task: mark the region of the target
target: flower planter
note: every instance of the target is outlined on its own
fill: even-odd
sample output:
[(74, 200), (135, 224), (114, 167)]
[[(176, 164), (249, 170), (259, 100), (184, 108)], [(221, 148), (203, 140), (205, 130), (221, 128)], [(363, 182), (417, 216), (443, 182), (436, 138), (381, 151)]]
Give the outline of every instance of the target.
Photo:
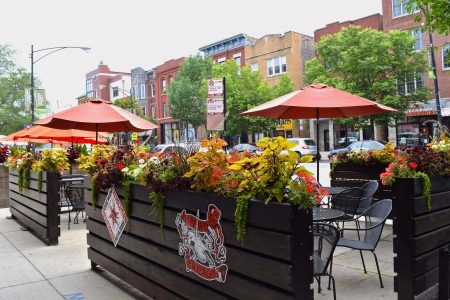
[(17, 170), (9, 170), (9, 198), (10, 209), (12, 216), (38, 236), (42, 240), (49, 245), (53, 245), (58, 244), (58, 237), (61, 233), (59, 228), (60, 222), (58, 205), (59, 197), (58, 193), (59, 183), (59, 174), (55, 172), (43, 172), (42, 177), (42, 183), (41, 192), (38, 191), (38, 174), (34, 171), (30, 171), (29, 177), (30, 181), (29, 188), (20, 190), (18, 184), (19, 179)]
[(427, 209), (426, 200), (422, 195), (422, 185), (419, 178), (397, 178), (393, 187), (395, 195), (394, 208), (394, 251), (397, 255), (394, 259), (394, 270), (397, 274), (394, 279), (394, 288), (398, 295), (398, 299), (412, 299), (416, 296), (429, 299), (434, 291), (438, 282), (438, 274), (439, 270), (438, 263), (439, 249), (450, 242), (450, 177), (431, 177), (431, 209)]
[[(159, 299), (227, 299), (231, 298), (244, 299), (313, 299), (313, 293), (311, 289), (313, 267), (311, 259), (313, 251), (313, 239), (311, 230), (312, 220), (312, 211), (303, 211), (288, 204), (275, 203), (266, 205), (261, 201), (252, 201), (249, 210), (247, 235), (243, 243), (236, 239), (236, 228), (234, 222), (235, 200), (215, 195), (185, 191), (173, 191), (168, 194), (165, 200), (164, 210), (165, 214), (164, 228), (161, 232), (158, 215), (152, 212), (148, 189), (139, 185), (132, 185), (132, 212), (127, 225), (116, 247), (112, 243), (101, 212), (107, 193), (99, 193), (95, 209), (89, 204), (87, 209), (88, 249), (88, 256), (93, 266), (99, 265), (149, 296)], [(221, 212), (221, 223), (224, 239), (224, 245), (227, 250), (225, 263), (229, 267), (225, 282), (214, 280), (206, 281), (187, 269), (185, 258), (179, 254), (180, 238), (175, 222), (178, 213), (184, 210), (195, 216), (199, 213), (200, 219), (205, 219), (209, 204), (214, 204)], [(87, 189), (86, 200), (91, 201), (90, 180), (85, 180)], [(116, 189), (123, 205), (123, 188)]]
[(0, 208), (10, 207), (9, 206), (9, 170), (7, 167), (0, 165)]

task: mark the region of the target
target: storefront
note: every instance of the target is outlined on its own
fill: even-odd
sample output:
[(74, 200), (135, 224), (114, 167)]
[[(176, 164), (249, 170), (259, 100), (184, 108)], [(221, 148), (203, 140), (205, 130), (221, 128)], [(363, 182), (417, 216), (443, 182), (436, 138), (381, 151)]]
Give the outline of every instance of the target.
[(276, 136), (281, 136), (285, 138), (292, 138), (293, 136), (292, 129), (293, 131), (293, 120), (291, 119), (279, 119), (278, 121), (277, 119), (276, 130)]

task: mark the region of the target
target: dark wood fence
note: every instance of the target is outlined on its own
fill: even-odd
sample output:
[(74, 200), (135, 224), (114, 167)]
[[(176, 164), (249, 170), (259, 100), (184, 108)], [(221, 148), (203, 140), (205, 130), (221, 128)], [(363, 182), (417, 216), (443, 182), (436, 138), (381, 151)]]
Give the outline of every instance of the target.
[(7, 167), (0, 165), (0, 208), (10, 207), (9, 206), (9, 171)]
[(450, 242), (450, 177), (436, 177), (431, 179), (432, 183), (431, 210), (427, 208), (425, 197), (421, 196), (422, 186), (419, 178), (397, 178), (394, 187), (395, 196), (394, 207), (394, 252), (396, 256), (394, 260), (394, 270), (397, 274), (394, 279), (394, 288), (398, 295), (398, 299), (429, 299), (436, 289), (439, 275), (439, 250)]
[[(243, 243), (236, 239), (236, 228), (234, 222), (235, 200), (214, 195), (182, 191), (171, 191), (165, 201), (165, 217), (163, 234), (160, 229), (159, 217), (153, 213), (147, 189), (138, 185), (132, 185), (132, 212), (127, 226), (116, 247), (113, 246), (101, 213), (106, 194), (100, 192), (96, 208), (92, 208), (90, 203), (87, 209), (88, 249), (88, 256), (95, 268), (97, 264), (148, 295), (157, 299), (313, 299), (313, 290), (311, 290), (313, 266), (311, 259), (313, 251), (313, 239), (311, 230), (312, 216), (310, 211), (304, 211), (286, 204), (274, 204), (266, 205), (260, 201), (252, 201), (250, 205), (247, 235)], [(178, 247), (181, 240), (176, 229), (175, 221), (176, 215), (185, 209), (189, 213), (196, 215), (198, 209), (203, 220), (206, 215), (208, 204), (215, 204), (222, 212), (221, 222), (227, 253), (226, 263), (229, 269), (225, 283), (203, 280), (191, 272), (187, 273), (184, 258), (178, 254)], [(89, 188), (85, 198), (90, 202), (91, 192)], [(118, 194), (122, 200), (123, 189), (117, 188)]]
[(393, 199), (393, 194), (391, 188), (388, 186), (383, 186), (380, 180), (380, 174), (383, 173), (388, 165), (387, 164), (383, 164), (363, 165), (351, 163), (339, 163), (335, 165), (334, 170), (330, 175), (331, 179), (330, 184), (334, 187), (358, 187), (369, 181), (378, 181), (379, 185), (379, 188), (375, 196), (376, 199), (384, 199), (388, 198)]
[(19, 192), (18, 180), (19, 180), (17, 170), (10, 170), (9, 177), (10, 210), (13, 217), (37, 235), (41, 239), (49, 245), (53, 245), (58, 244), (58, 238), (60, 234), (60, 222), (58, 205), (59, 197), (58, 193), (59, 183), (59, 174), (55, 172), (43, 172), (42, 179), (42, 186), (40, 194), (38, 191), (38, 176), (36, 171), (30, 171), (30, 183), (28, 189), (24, 188)]

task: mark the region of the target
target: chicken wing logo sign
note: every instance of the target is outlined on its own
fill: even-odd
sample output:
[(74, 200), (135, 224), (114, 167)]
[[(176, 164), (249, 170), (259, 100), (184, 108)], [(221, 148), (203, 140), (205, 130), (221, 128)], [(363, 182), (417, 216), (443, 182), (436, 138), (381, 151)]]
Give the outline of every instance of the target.
[(111, 188), (109, 191), (102, 209), (102, 214), (108, 229), (109, 234), (115, 246), (116, 246), (124, 229), (127, 222), (127, 217), (122, 206), (118, 196), (114, 188)]
[(187, 272), (192, 272), (204, 279), (210, 281), (216, 280), (225, 283), (228, 270), (228, 266), (224, 263), (226, 260), (226, 249), (224, 246), (224, 238), (220, 223), (221, 211), (213, 204), (208, 205), (207, 220), (200, 220), (198, 211), (196, 216), (186, 213), (186, 209), (179, 213), (178, 212), (175, 222), (179, 234), (182, 241), (179, 245), (179, 254), (184, 257), (186, 269)]

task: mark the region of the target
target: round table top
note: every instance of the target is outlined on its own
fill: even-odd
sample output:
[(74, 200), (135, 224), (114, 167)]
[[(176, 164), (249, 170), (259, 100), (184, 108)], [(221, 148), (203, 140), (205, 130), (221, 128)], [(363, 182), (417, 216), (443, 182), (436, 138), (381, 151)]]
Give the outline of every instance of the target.
[(345, 214), (343, 211), (336, 209), (321, 207), (315, 207), (312, 209), (313, 215), (313, 222), (318, 222), (331, 221), (337, 219), (341, 217)]
[(329, 195), (335, 195), (340, 193), (345, 190), (349, 189), (349, 187), (323, 187), (324, 189), (328, 191)]

